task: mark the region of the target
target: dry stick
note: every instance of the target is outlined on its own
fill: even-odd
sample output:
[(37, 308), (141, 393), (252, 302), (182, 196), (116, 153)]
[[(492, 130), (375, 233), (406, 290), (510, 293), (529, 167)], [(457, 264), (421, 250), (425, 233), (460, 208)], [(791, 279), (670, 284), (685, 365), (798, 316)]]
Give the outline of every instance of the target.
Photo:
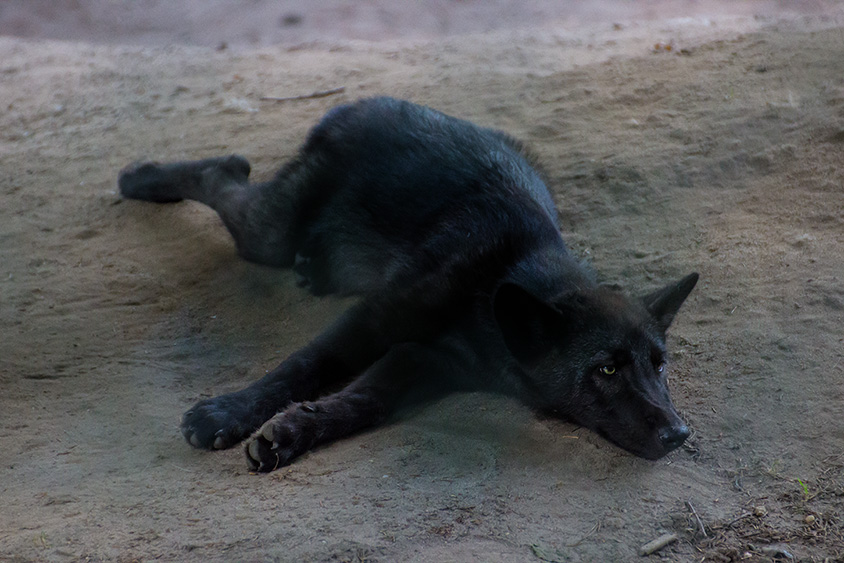
[(692, 513), (696, 520), (698, 524), (703, 537), (708, 537), (703, 523), (701, 519), (697, 513), (695, 509), (689, 501), (685, 501), (685, 504), (688, 510)]
[(601, 520), (593, 526), (591, 530), (575, 542), (570, 544), (566, 544), (566, 547), (575, 547), (581, 543), (590, 536), (600, 530), (601, 524)]
[(639, 550), (639, 555), (644, 556), (649, 555), (659, 550), (678, 539), (678, 535), (675, 533), (667, 533), (644, 545)]
[(286, 97), (279, 97), (265, 96), (260, 98), (261, 101), (271, 101), (280, 102), (300, 100), (320, 98), (341, 93), (345, 91), (345, 86), (339, 87), (327, 90), (313, 92), (308, 94)]
[(727, 524), (727, 526), (732, 527), (732, 525), (741, 520), (748, 517), (753, 516), (753, 514), (748, 512), (746, 512), (731, 521)]

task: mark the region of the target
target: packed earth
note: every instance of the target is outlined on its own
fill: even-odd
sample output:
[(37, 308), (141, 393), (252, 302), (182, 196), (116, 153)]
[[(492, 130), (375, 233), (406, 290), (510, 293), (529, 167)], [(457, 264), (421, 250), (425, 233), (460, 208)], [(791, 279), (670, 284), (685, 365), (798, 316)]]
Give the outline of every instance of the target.
[[(584, 562), (601, 561), (844, 561), (844, 5), (805, 1), (798, 13), (786, 2), (596, 2), (587, 14), (574, 2), (489, 2), (390, 3), (289, 2), (283, 8), (261, 0), (216, 0), (197, 12), (196, 3), (69, 1), (63, 11), (50, 2), (9, 0), (0, 7), (0, 557), (6, 561)], [(411, 100), (522, 138), (542, 163), (560, 211), (566, 242), (606, 283), (640, 295), (695, 270), (702, 278), (669, 331), (670, 381), (675, 404), (694, 433), (682, 448), (656, 462), (635, 458), (581, 427), (539, 417), (513, 400), (482, 393), (459, 394), (397, 416), (386, 426), (316, 450), (270, 475), (251, 474), (241, 448), (211, 453), (190, 448), (179, 432), (180, 415), (198, 400), (242, 388), (303, 345), (349, 305), (349, 299), (313, 297), (297, 286), (293, 273), (245, 263), (213, 210), (191, 202), (160, 206), (121, 199), (116, 190), (117, 171), (133, 161), (191, 159), (239, 153), (251, 160), (254, 178), (267, 178), (296, 151), (309, 128), (335, 104), (382, 94)], [(643, 556), (643, 546), (663, 536), (670, 542)]]

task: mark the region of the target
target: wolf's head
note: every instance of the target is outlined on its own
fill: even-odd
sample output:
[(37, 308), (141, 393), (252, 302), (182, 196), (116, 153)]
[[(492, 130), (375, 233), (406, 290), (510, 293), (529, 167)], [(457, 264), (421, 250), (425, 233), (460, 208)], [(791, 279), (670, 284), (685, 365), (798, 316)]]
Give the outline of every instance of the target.
[(525, 374), (527, 386), (533, 389), (538, 408), (592, 429), (612, 442), (638, 456), (653, 460), (658, 459), (681, 445), (689, 435), (689, 429), (678, 415), (669, 395), (667, 382), (665, 334), (675, 315), (697, 282), (698, 275), (694, 273), (639, 300), (632, 300), (605, 287), (564, 294), (548, 302), (537, 299), (519, 286), (506, 284), (499, 289), (494, 300), (495, 316), (507, 346)]

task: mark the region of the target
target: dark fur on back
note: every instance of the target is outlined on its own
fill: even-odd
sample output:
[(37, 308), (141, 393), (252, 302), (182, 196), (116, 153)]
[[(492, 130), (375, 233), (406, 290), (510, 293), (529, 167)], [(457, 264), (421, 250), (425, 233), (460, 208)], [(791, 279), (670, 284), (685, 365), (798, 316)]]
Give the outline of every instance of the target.
[[(665, 331), (698, 278), (695, 273), (638, 301), (600, 287), (568, 251), (560, 235), (556, 209), (543, 179), (519, 143), (506, 135), (405, 101), (376, 98), (334, 108), (313, 128), (298, 155), (266, 183), (248, 184), (249, 164), (239, 156), (167, 164), (145, 163), (122, 170), (119, 186), (124, 197), (161, 202), (195, 199), (215, 208), (233, 235), (239, 254), (251, 261), (295, 269), (303, 285), (318, 295), (335, 292), (363, 297), (339, 321), (261, 380), (239, 392), (200, 402), (183, 417), (183, 434), (195, 447), (226, 448), (248, 437), (247, 456), (251, 467), (269, 471), (315, 446), (380, 422), (422, 381), (438, 381), (438, 388), (488, 389), (515, 395), (533, 407), (584, 424), (637, 455), (655, 459), (680, 445), (689, 434), (668, 397), (665, 374)], [(323, 396), (325, 388), (347, 380), (344, 390)]]

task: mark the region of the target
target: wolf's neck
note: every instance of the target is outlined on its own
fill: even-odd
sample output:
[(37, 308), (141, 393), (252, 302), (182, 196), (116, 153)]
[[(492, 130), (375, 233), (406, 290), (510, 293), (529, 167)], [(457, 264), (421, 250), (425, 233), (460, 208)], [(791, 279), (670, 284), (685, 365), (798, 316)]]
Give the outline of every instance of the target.
[(540, 250), (532, 252), (515, 264), (506, 277), (506, 281), (512, 282), (522, 287), (538, 298), (548, 300), (562, 293), (596, 287), (597, 283), (594, 274), (583, 264), (571, 255), (571, 253), (561, 244), (547, 246)]

